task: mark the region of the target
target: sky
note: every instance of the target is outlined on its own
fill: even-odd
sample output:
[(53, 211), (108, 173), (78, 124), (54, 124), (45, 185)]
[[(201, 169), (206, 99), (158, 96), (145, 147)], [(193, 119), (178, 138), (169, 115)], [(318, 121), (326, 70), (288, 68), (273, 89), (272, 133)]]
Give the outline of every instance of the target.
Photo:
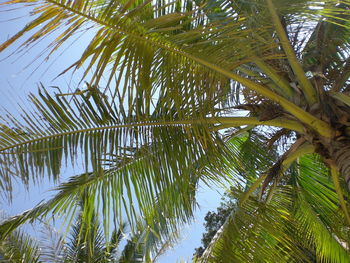
[[(43, 83), (45, 87), (58, 86), (65, 91), (71, 91), (76, 89), (82, 73), (77, 71), (75, 74), (68, 73), (58, 78), (55, 77), (75, 60), (81, 54), (80, 43), (86, 43), (92, 36), (88, 34), (84, 34), (76, 43), (71, 46), (66, 46), (67, 50), (58, 56), (54, 56), (47, 62), (42, 63), (45, 57), (39, 55), (47, 44), (46, 40), (33, 48), (20, 55), (14, 53), (19, 46), (14, 44), (14, 47), (0, 53), (0, 104), (1, 112), (8, 111), (15, 115), (18, 114), (19, 105), (25, 108), (29, 106), (27, 97), (29, 93), (37, 93), (38, 83)], [(199, 204), (199, 208), (196, 213), (194, 222), (190, 225), (184, 228), (179, 243), (159, 258), (158, 262), (163, 263), (167, 263), (176, 262), (181, 259), (190, 262), (195, 247), (199, 247), (202, 233), (204, 232), (203, 219), (207, 212), (214, 210), (219, 205), (222, 192), (211, 189), (203, 185), (199, 185), (197, 200)], [(14, 215), (23, 211), (29, 209), (42, 200), (53, 195), (52, 189), (53, 185), (50, 180), (46, 180), (39, 185), (31, 185), (28, 192), (21, 184), (16, 184), (14, 191), (14, 199), (12, 204), (8, 204), (0, 199), (0, 209), (6, 210), (8, 214)], [(29, 20), (28, 9), (18, 9), (10, 11), (3, 11), (7, 9), (0, 8), (0, 44), (18, 31)], [(79, 165), (75, 167), (68, 167), (63, 170), (62, 178), (66, 178), (70, 175), (74, 175), (79, 173)], [(6, 1), (0, 0), (1, 3)]]

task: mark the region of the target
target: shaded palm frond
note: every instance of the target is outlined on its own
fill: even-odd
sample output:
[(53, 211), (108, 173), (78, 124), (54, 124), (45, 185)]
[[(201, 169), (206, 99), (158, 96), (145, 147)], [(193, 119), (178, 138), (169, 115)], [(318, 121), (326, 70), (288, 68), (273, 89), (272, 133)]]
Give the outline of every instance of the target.
[(300, 248), (296, 246), (290, 236), (286, 234), (287, 230), (286, 226), (291, 227), (292, 223), (288, 210), (291, 205), (290, 191), (280, 189), (268, 205), (252, 199), (243, 207), (232, 212), (222, 227), (214, 237), (211, 245), (207, 248), (199, 262), (218, 262), (227, 260), (234, 261), (253, 262), (262, 258), (267, 262), (279, 261), (280, 262), (299, 262), (299, 259), (306, 260)]
[[(54, 227), (49, 224), (45, 222), (39, 222), (44, 224), (40, 232), (43, 234), (38, 238), (38, 242), (40, 249), (40, 259), (42, 262), (51, 263), (62, 263), (65, 257), (64, 252), (65, 239), (64, 238), (59, 231), (57, 231)], [(41, 224), (40, 227), (42, 226)]]
[(38, 263), (42, 262), (40, 259), (40, 252), (39, 248), (38, 243), (34, 241), (31, 237), (19, 230), (12, 233), (4, 239), (1, 240), (0, 245), (0, 262), (22, 263), (23, 262), (34, 263)]
[[(317, 261), (322, 262), (345, 262), (349, 260), (349, 242), (348, 235), (349, 229), (346, 225), (345, 213), (341, 210), (335, 187), (329, 178), (328, 170), (320, 161), (316, 155), (305, 155), (289, 170), (285, 172), (285, 179), (273, 187), (266, 201), (257, 201), (253, 195), (243, 206), (234, 209), (214, 238), (202, 257), (195, 259), (199, 262), (226, 262), (224, 260), (248, 262), (263, 259), (267, 262), (311, 262)], [(234, 188), (231, 193), (239, 199), (239, 188)]]

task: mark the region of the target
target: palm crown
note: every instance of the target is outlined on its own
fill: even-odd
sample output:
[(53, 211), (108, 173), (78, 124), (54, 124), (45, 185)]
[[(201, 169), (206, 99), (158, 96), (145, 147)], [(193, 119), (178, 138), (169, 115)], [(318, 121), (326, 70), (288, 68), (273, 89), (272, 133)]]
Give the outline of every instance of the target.
[[(319, 258), (336, 262), (346, 262), (350, 219), (347, 206), (350, 175), (349, 109), (350, 101), (347, 89), (349, 74), (349, 1), (277, 1), (267, 0), (245, 1), (115, 1), (13, 0), (3, 4), (34, 4), (36, 17), (19, 32), (0, 46), (0, 52), (28, 32), (35, 32), (22, 43), (26, 48), (57, 29), (61, 30), (49, 47), (49, 55), (57, 50), (78, 31), (93, 26), (94, 37), (86, 46), (80, 59), (67, 69), (77, 69), (86, 64), (85, 77), (93, 70), (86, 89), (71, 94), (59, 93), (54, 96), (41, 89), (38, 96), (30, 96), (36, 109), (32, 112), (24, 111), (20, 121), (13, 116), (3, 119), (0, 144), (2, 188), (10, 194), (12, 178), (18, 175), (26, 184), (30, 179), (51, 174), (55, 177), (59, 175), (62, 159), (75, 160), (78, 153), (84, 156), (86, 171), (59, 185), (55, 198), (1, 224), (1, 234), (6, 235), (19, 225), (50, 212), (74, 214), (74, 198), (87, 191), (90, 203), (103, 210), (106, 232), (111, 217), (127, 217), (133, 226), (138, 216), (142, 216), (157, 237), (167, 236), (192, 217), (198, 183), (234, 185), (240, 207), (229, 218), (201, 260), (220, 262), (220, 255), (231, 255), (234, 260), (256, 260), (265, 256), (268, 262), (279, 256), (281, 262), (290, 262), (292, 254), (299, 260), (306, 256), (298, 245), (303, 235), (308, 237), (305, 245), (314, 250)], [(270, 156), (253, 154), (262, 144), (282, 146)], [(105, 92), (99, 90), (102, 76), (107, 79)], [(263, 140), (252, 140), (252, 134), (264, 134)], [(83, 210), (85, 220), (91, 220), (91, 212)], [(253, 142), (254, 147), (246, 147), (247, 142)], [(257, 131), (259, 125), (268, 126)], [(321, 245), (325, 237), (328, 245)], [(241, 239), (250, 241), (241, 244)]]
[[(147, 229), (143, 227), (141, 220), (139, 222), (137, 234), (126, 237), (128, 232), (126, 224), (122, 224), (122, 228), (116, 229), (112, 232), (110, 240), (106, 240), (97, 213), (93, 211), (91, 221), (88, 222), (83, 219), (82, 214), (78, 213), (67, 237), (62, 236), (61, 234), (47, 224), (44, 224), (43, 234), (43, 238), (37, 240), (19, 230), (13, 232), (0, 242), (0, 262), (22, 263), (20, 262), (33, 263), (106, 263), (110, 262), (121, 263), (130, 263), (148, 261), (157, 257), (169, 244), (164, 243), (157, 254), (151, 255), (149, 250), (145, 250), (146, 243), (144, 239), (146, 235)], [(86, 205), (83, 197), (80, 201), (78, 206), (80, 211)], [(123, 239), (127, 240), (122, 250), (120, 248)]]

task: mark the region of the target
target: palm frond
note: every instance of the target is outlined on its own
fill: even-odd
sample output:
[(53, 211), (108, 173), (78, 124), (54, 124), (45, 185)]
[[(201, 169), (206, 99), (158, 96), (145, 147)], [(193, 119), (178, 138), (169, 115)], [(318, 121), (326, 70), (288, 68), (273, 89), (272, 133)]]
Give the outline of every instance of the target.
[[(40, 99), (31, 94), (35, 109), (31, 113), (25, 110), (19, 119), (9, 114), (1, 118), (0, 137), (0, 188), (11, 194), (12, 179), (20, 179), (26, 184), (47, 175), (57, 180), (63, 161), (74, 163), (81, 153), (85, 172), (56, 187), (58, 193), (51, 199), (22, 214), (4, 221), (0, 226), (0, 237), (9, 238), (14, 229), (25, 222), (51, 214), (65, 215), (68, 223), (73, 219), (82, 193), (86, 196), (81, 212), (81, 222), (71, 251), (84, 250), (81, 246), (91, 234), (101, 242), (102, 232), (88, 226), (95, 222), (94, 212), (101, 212), (107, 241), (112, 218), (116, 226), (126, 218), (134, 232), (138, 229), (140, 216), (147, 231), (128, 243), (129, 252), (124, 255), (131, 260), (145, 260), (145, 251), (176, 233), (180, 225), (191, 220), (196, 203), (195, 192), (199, 182), (210, 184), (233, 184), (237, 197), (252, 185), (249, 196), (243, 206), (233, 212), (202, 259), (209, 262), (226, 261), (250, 262), (263, 259), (268, 262), (318, 261), (325, 262), (348, 261), (348, 228), (344, 226), (349, 196), (346, 192), (340, 206), (336, 193), (346, 184), (342, 181), (334, 187), (328, 176), (328, 171), (316, 158), (300, 156), (314, 150), (319, 153), (328, 146), (334, 152), (333, 142), (345, 139), (348, 144), (348, 111), (345, 94), (328, 96), (328, 91), (346, 91), (349, 74), (349, 5), (347, 1), (330, 0), (320, 1), (284, 0), (232, 1), (226, 0), (182, 1), (104, 0), (100, 1), (62, 0), (11, 0), (0, 5), (29, 4), (34, 6), (34, 19), (21, 31), (0, 45), (0, 52), (24, 37), (19, 52), (29, 48), (47, 35), (58, 33), (46, 50), (49, 58), (79, 31), (85, 30), (93, 33), (91, 41), (82, 47), (82, 56), (62, 73), (85, 67), (83, 79), (94, 69), (86, 90), (59, 94), (55, 98), (42, 89), (39, 93)], [(295, 136), (314, 145), (286, 158), (290, 162), (298, 161), (288, 170), (281, 168), (285, 156), (262, 145), (271, 137), (261, 139), (253, 128), (261, 123), (297, 131)], [(234, 111), (252, 103), (261, 109), (255, 113), (249, 109), (251, 116), (228, 121), (225, 117), (236, 116)], [(228, 134), (233, 140), (223, 141), (219, 130), (232, 127), (252, 125)], [(274, 180), (266, 179), (259, 198), (257, 191), (264, 173), (277, 170)], [(94, 246), (102, 248), (101, 243), (88, 244), (88, 257), (92, 259)], [(105, 75), (106, 89), (101, 93), (98, 86)], [(82, 241), (78, 235), (85, 226), (87, 233)], [(322, 155), (328, 163), (330, 153)], [(113, 233), (113, 245), (119, 239)], [(264, 106), (270, 110), (266, 116)], [(277, 131), (275, 138), (281, 138)]]
[(183, 139), (188, 135), (190, 139), (193, 135), (202, 141), (203, 146), (193, 148), (195, 152), (202, 147), (210, 148), (210, 135), (203, 133), (199, 130), (200, 125), (195, 129), (184, 129), (185, 126), (192, 126), (193, 120), (173, 121), (174, 117), (170, 115), (164, 115), (162, 120), (149, 118), (143, 122), (131, 119), (125, 120), (118, 116), (118, 110), (96, 95), (91, 100), (85, 97), (81, 99), (74, 97), (74, 105), (70, 104), (65, 98), (58, 97), (54, 99), (46, 92), (40, 94), (41, 100), (33, 96), (31, 98), (36, 108), (34, 112), (23, 112), (21, 117), (25, 124), (20, 124), (19, 120), (9, 114), (7, 119), (2, 118), (3, 122), (1, 133), (2, 138), (1, 143), (1, 175), (6, 178), (18, 172), (24, 181), (28, 180), (31, 174), (39, 175), (45, 173), (58, 177), (61, 160), (69, 158), (73, 161), (79, 150), (85, 152), (86, 169), (91, 165), (96, 173), (103, 167), (101, 160), (115, 159), (116, 166), (126, 163), (135, 155), (153, 150), (151, 145), (162, 141), (161, 136), (165, 136), (168, 130), (179, 131), (183, 133)]
[[(153, 32), (154, 19), (159, 24), (159, 18), (168, 21), (173, 19), (182, 26), (187, 26), (185, 22), (178, 22), (183, 18), (187, 20), (187, 16), (175, 9), (177, 3), (170, 3), (174, 8), (166, 8), (162, 16), (154, 18), (154, 8), (147, 1), (147, 4), (139, 3), (141, 8), (135, 8), (137, 15), (130, 18), (127, 14), (116, 12), (112, 15), (107, 7), (97, 2), (92, 2), (83, 6), (78, 3), (52, 0), (49, 5), (40, 9), (45, 19), (49, 21), (53, 17), (62, 20), (62, 12), (73, 16), (72, 21), (79, 18), (95, 23), (101, 27), (98, 34), (90, 44), (83, 56), (75, 65), (80, 65), (92, 55), (89, 68), (96, 62), (98, 70), (94, 74), (93, 80), (99, 80), (113, 53), (117, 55), (109, 80), (113, 78), (118, 69), (120, 76), (125, 76), (123, 91), (116, 91), (114, 97), (118, 96), (121, 106), (126, 98), (125, 94), (129, 94), (128, 102), (130, 108), (136, 107), (137, 112), (149, 113), (151, 94), (157, 91), (161, 91), (161, 95), (170, 98), (174, 95), (168, 88), (193, 87), (205, 98), (220, 97), (226, 89), (229, 79), (239, 82), (249, 89), (280, 104), (289, 112), (324, 136), (329, 137), (332, 132), (326, 123), (309, 114), (297, 106), (258, 82), (240, 76), (232, 72), (241, 65), (253, 62), (256, 55), (253, 50), (261, 50), (260, 54), (276, 56), (276, 52), (262, 52), (271, 49), (271, 45), (275, 46), (275, 39), (271, 37), (271, 31), (263, 22), (261, 28), (254, 28), (254, 34), (259, 40), (252, 46), (245, 40), (250, 39), (252, 32), (245, 27), (245, 14), (237, 13), (226, 22), (206, 19), (206, 23), (188, 31), (184, 30), (169, 32)], [(3, 44), (3, 49), (18, 37), (16, 36)], [(187, 96), (181, 105), (189, 105), (190, 100)], [(120, 77), (116, 82), (117, 90), (122, 86)], [(43, 22), (41, 18), (34, 22), (34, 27)], [(132, 92), (127, 92), (128, 87), (133, 87), (134, 97)], [(18, 2), (11, 0), (8, 4)], [(112, 37), (113, 45), (108, 39)], [(115, 2), (108, 3), (113, 7)], [(216, 100), (208, 99), (207, 103)], [(205, 7), (199, 6), (199, 10)], [(110, 15), (105, 17), (106, 12)], [(269, 39), (264, 37), (270, 35)], [(122, 9), (124, 13), (127, 9)], [(24, 32), (29, 30), (24, 28)], [(281, 56), (277, 52), (277, 57)], [(176, 75), (181, 77), (176, 79)]]
[(64, 256), (65, 249), (64, 251), (65, 240), (64, 238), (59, 231), (58, 231), (52, 226), (46, 222), (40, 222), (44, 224), (41, 231), (42, 235), (38, 238), (38, 242), (40, 249), (40, 259), (42, 262), (51, 263), (61, 263), (64, 261), (65, 255)]
[[(316, 155), (306, 155), (299, 158), (297, 162), (291, 169), (284, 172), (286, 177), (273, 187), (266, 201), (262, 201), (251, 195), (244, 205), (233, 209), (225, 223), (217, 233), (201, 258), (196, 258), (197, 262), (218, 262), (227, 260), (249, 262), (256, 260), (263, 259), (268, 262), (312, 262), (316, 260), (320, 262), (345, 262), (349, 260), (349, 250), (348, 227), (344, 227), (346, 219), (344, 211), (340, 209), (340, 205), (334, 185), (329, 178), (328, 170), (320, 161)], [(241, 187), (236, 186), (229, 192), (239, 200)]]
[[(107, 243), (103, 234), (102, 228), (98, 221), (95, 211), (90, 212), (91, 214), (88, 219), (84, 213), (88, 209), (80, 209), (82, 210), (77, 217), (76, 221), (70, 229), (70, 239), (65, 245), (65, 255), (64, 262), (101, 262), (106, 259), (107, 254), (106, 253), (104, 245)], [(81, 202), (82, 208), (86, 205), (82, 199)]]
[[(348, 243), (348, 227), (344, 227), (346, 221), (346, 217), (344, 213), (340, 208), (340, 204), (335, 190), (335, 186), (329, 178), (328, 171), (322, 164), (316, 156), (306, 156), (301, 158), (299, 163), (300, 167), (297, 182), (300, 189), (297, 194), (299, 202), (296, 205), (296, 212), (295, 216), (299, 225), (300, 235), (309, 237), (307, 240), (314, 243), (317, 259), (321, 262), (340, 262), (349, 260)], [(313, 162), (314, 166), (308, 166)]]
[(232, 261), (253, 262), (262, 258), (267, 262), (273, 262), (277, 260), (279, 262), (300, 262), (300, 260), (305, 260), (302, 262), (308, 262), (301, 249), (295, 244), (293, 239), (287, 234), (288, 230), (287, 226), (291, 227), (293, 224), (287, 208), (291, 206), (290, 190), (286, 189), (279, 189), (273, 199), (267, 204), (255, 201), (251, 198), (243, 208), (239, 208), (231, 213), (226, 222), (218, 232), (216, 237), (214, 237), (212, 243), (204, 253), (199, 262), (218, 262), (226, 260)]
[[(232, 125), (257, 124), (287, 125), (291, 128), (296, 128), (298, 124), (290, 120), (273, 120), (265, 122), (252, 118), (233, 118), (217, 117), (203, 118), (195, 114), (191, 120), (191, 114), (182, 120), (171, 111), (160, 113), (156, 111), (146, 120), (123, 118), (117, 108), (95, 89), (90, 90), (90, 94), (73, 95), (73, 105), (63, 96), (52, 97), (43, 89), (39, 92), (40, 98), (30, 95), (36, 109), (32, 112), (24, 111), (21, 117), (22, 123), (11, 114), (3, 122), (0, 159), (4, 164), (0, 170), (3, 181), (11, 185), (11, 174), (20, 174), (24, 184), (33, 177), (38, 178), (51, 173), (56, 179), (59, 174), (62, 161), (74, 163), (78, 154), (82, 154), (85, 167), (85, 173), (70, 178), (68, 182), (60, 185), (57, 189), (59, 193), (50, 200), (23, 214), (12, 221), (4, 224), (2, 228), (6, 233), (26, 221), (46, 214), (51, 210), (57, 213), (73, 214), (75, 201), (84, 190), (90, 193), (89, 202), (97, 201), (96, 208), (101, 204), (104, 216), (105, 230), (107, 230), (111, 211), (119, 215), (127, 216), (132, 226), (138, 216), (143, 215), (153, 221), (157, 217), (154, 213), (155, 204), (160, 207), (158, 213), (162, 212), (169, 221), (179, 220), (184, 222), (191, 217), (195, 202), (194, 194), (199, 180), (219, 182), (220, 175), (224, 175), (227, 180), (232, 180), (229, 171), (236, 162), (232, 162), (231, 158), (235, 153), (228, 149), (218, 134), (212, 131), (220, 122)], [(170, 199), (173, 206), (167, 206)]]
[[(37, 205), (34, 209), (25, 212), (2, 224), (2, 233), (6, 235), (19, 225), (40, 216), (46, 216), (51, 210), (56, 214), (63, 214), (68, 218), (73, 218), (77, 200), (83, 192), (89, 193), (89, 203), (98, 210), (101, 209), (104, 216), (104, 229), (108, 232), (111, 216), (122, 218), (127, 217), (131, 226), (135, 227), (136, 219), (141, 215), (145, 217), (148, 224), (155, 230), (160, 227), (152, 224), (157, 220), (170, 227), (167, 233), (173, 233), (171, 229), (179, 220), (183, 223), (191, 218), (195, 204), (195, 192), (199, 180), (206, 178), (201, 173), (204, 168), (210, 172), (207, 178), (214, 180), (226, 170), (217, 168), (227, 166), (228, 159), (223, 157), (225, 150), (219, 137), (211, 134), (207, 131), (208, 127), (201, 124), (194, 128), (191, 121), (186, 120), (183, 124), (170, 121), (161, 123), (149, 121), (142, 124), (120, 122), (110, 105), (100, 100), (100, 97), (92, 96), (92, 100), (74, 98), (75, 106), (70, 105), (64, 98), (59, 97), (55, 100), (47, 94), (41, 94), (42, 101), (32, 97), (38, 109), (36, 113), (25, 112), (22, 116), (28, 126), (21, 125), (15, 121), (11, 122), (19, 129), (27, 131), (25, 135), (9, 137), (6, 129), (3, 135), (1, 159), (9, 165), (1, 170), (4, 178), (13, 169), (27, 179), (32, 172), (37, 176), (42, 176), (48, 172), (57, 176), (63, 159), (74, 162), (77, 154), (83, 153), (85, 162), (86, 172), (80, 175), (71, 177), (69, 181), (57, 187), (58, 194), (48, 201)], [(171, 144), (164, 143), (171, 138)], [(88, 172), (89, 166), (94, 171)], [(170, 200), (173, 206), (168, 206)], [(187, 129), (186, 123), (191, 124)]]
[(14, 231), (12, 234), (1, 240), (0, 245), (0, 262), (4, 262), (19, 263), (25, 262), (32, 263), (38, 263), (42, 262), (40, 259), (40, 252), (39, 248), (38, 243), (31, 238), (31, 237), (19, 230)]

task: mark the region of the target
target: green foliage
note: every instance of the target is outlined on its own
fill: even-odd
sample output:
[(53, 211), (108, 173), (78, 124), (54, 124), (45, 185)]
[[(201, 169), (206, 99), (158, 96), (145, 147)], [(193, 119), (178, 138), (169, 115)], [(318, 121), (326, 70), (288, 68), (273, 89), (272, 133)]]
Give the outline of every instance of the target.
[[(51, 173), (58, 177), (61, 162), (69, 160), (74, 164), (78, 152), (84, 154), (86, 172), (80, 175), (72, 176), (69, 181), (60, 185), (57, 189), (59, 193), (51, 200), (41, 204), (35, 209), (16, 219), (22, 223), (30, 219), (47, 214), (50, 210), (72, 216), (76, 200), (82, 192), (88, 192), (89, 202), (97, 201), (96, 208), (102, 201), (104, 218), (108, 221), (112, 211), (121, 216), (123, 212), (132, 225), (141, 213), (151, 226), (156, 217), (166, 227), (169, 222), (164, 218), (185, 220), (191, 215), (194, 204), (194, 194), (199, 178), (196, 174), (197, 169), (207, 169), (207, 177), (210, 181), (213, 174), (224, 174), (225, 170), (217, 167), (224, 167), (226, 160), (220, 155), (226, 150), (216, 147), (222, 143), (219, 137), (201, 129), (202, 125), (191, 126), (193, 121), (158, 121), (150, 119), (143, 122), (123, 120), (117, 117), (117, 111), (108, 101), (104, 100), (97, 94), (88, 98), (84, 96), (73, 98), (74, 107), (64, 98), (59, 97), (53, 98), (48, 93), (40, 94), (41, 100), (32, 96), (33, 103), (37, 106), (33, 113), (23, 112), (24, 125), (11, 116), (10, 125), (27, 132), (24, 136), (18, 136), (8, 129), (4, 129), (2, 145), (3, 152), (0, 158), (7, 166), (2, 166), (2, 177), (7, 178), (13, 173), (21, 174), (25, 184), (33, 174), (38, 178)], [(114, 202), (103, 201), (109, 199), (112, 193)], [(3, 231), (12, 231), (7, 224)], [(173, 203), (172, 209), (168, 205), (169, 199)], [(172, 144), (163, 143), (171, 138)], [(92, 172), (87, 171), (91, 165)], [(9, 185), (12, 180), (6, 180)], [(213, 164), (207, 167), (207, 163)]]
[[(238, 202), (198, 261), (205, 262), (307, 262), (315, 259), (321, 262), (349, 262), (349, 221), (347, 184), (349, 180), (350, 116), (347, 93), (350, 73), (349, 18), (350, 1), (327, 0), (323, 1), (261, 0), (238, 1), (188, 0), (183, 1), (103, 0), (11, 0), (0, 5), (2, 7), (25, 5), (33, 7), (33, 21), (0, 45), (0, 52), (19, 40), (21, 46), (17, 52), (24, 51), (51, 34), (53, 40), (47, 47), (48, 58), (81, 31), (90, 31), (93, 37), (89, 43), (81, 43), (82, 54), (78, 60), (63, 71), (82, 69), (87, 89), (69, 93), (59, 91), (54, 95), (41, 86), (37, 95), (30, 94), (33, 110), (22, 109), (20, 117), (8, 113), (0, 118), (0, 192), (11, 199), (13, 181), (17, 180), (27, 185), (31, 182), (39, 183), (46, 176), (57, 182), (55, 195), (22, 214), (7, 219), (0, 224), (0, 236), (4, 241), (23, 223), (50, 215), (63, 215), (68, 223), (73, 221), (79, 200), (85, 194), (79, 220), (73, 231), (71, 247), (72, 260), (82, 257), (87, 261), (93, 258), (103, 258), (118, 240), (116, 232), (109, 236), (112, 221), (117, 227), (127, 220), (135, 236), (140, 226), (141, 217), (144, 230), (141, 249), (134, 241), (125, 247), (131, 250), (122, 254), (121, 261), (140, 260), (144, 252), (155, 254), (160, 245), (174, 241), (181, 226), (191, 220), (196, 207), (196, 190), (199, 184), (227, 187)], [(84, 171), (58, 184), (61, 166), (69, 162), (74, 163), (79, 159), (84, 162)], [(104, 239), (94, 213), (102, 213)], [(329, 166), (333, 172), (333, 183), (328, 173)], [(106, 90), (99, 89), (103, 82)], [(338, 181), (337, 172), (343, 175)]]
[(349, 258), (347, 247), (350, 227), (343, 225), (346, 220), (337, 203), (337, 195), (333, 186), (329, 181), (327, 171), (315, 156), (306, 156), (301, 158), (299, 163), (290, 169), (284, 176), (290, 179), (286, 181), (281, 181), (262, 201), (253, 195), (242, 207), (236, 206), (234, 202), (240, 198), (239, 189), (234, 188), (230, 191), (231, 201), (219, 208), (217, 214), (208, 213), (206, 217), (207, 232), (203, 236), (202, 242), (206, 246), (196, 250), (202, 256), (196, 258), (194, 262), (234, 262), (239, 260), (245, 262), (259, 262), (262, 257), (265, 262), (321, 262), (347, 262)]
[(38, 244), (26, 234), (20, 231), (15, 231), (8, 236), (0, 242), (0, 262), (9, 263), (20, 263), (24, 262), (33, 263), (41, 263), (40, 256), (40, 252)]
[[(151, 253), (150, 246), (154, 249), (152, 234), (148, 234), (149, 230), (139, 219), (137, 233), (130, 232), (127, 228), (127, 224), (123, 224), (121, 229), (114, 229), (109, 239), (105, 236), (97, 215), (95, 211), (92, 212), (92, 219), (88, 223), (84, 218), (84, 211), (83, 207), (87, 205), (83, 198), (79, 204), (79, 208), (72, 225), (67, 236), (64, 236), (46, 223), (43, 232), (43, 237), (37, 241), (21, 231), (15, 231), (8, 235), (0, 244), (0, 262), (9, 263), (21, 263), (25, 262), (32, 263), (50, 262), (55, 263), (102, 263), (113, 262), (118, 263), (152, 262), (162, 252), (161, 250), (168, 246), (166, 242), (157, 248), (157, 253)], [(123, 238), (127, 244), (122, 244)]]

